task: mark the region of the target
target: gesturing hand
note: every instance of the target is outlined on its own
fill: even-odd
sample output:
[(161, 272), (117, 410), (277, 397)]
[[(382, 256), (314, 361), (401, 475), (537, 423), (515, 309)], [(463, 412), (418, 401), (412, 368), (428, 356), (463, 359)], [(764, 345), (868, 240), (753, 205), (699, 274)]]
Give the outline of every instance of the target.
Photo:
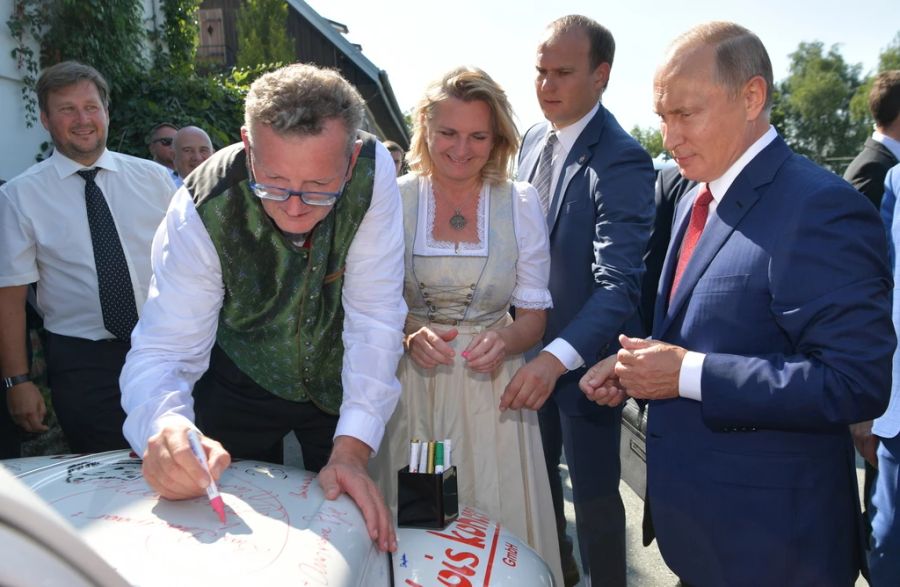
[(507, 354), (506, 343), (502, 336), (496, 330), (486, 330), (472, 338), (469, 344), (461, 354), (466, 359), (468, 368), (476, 372), (485, 373), (490, 373), (497, 369), (505, 359)]
[(620, 335), (619, 340), (622, 347), (618, 352), (615, 372), (621, 384), (630, 396), (643, 399), (662, 399), (678, 397), (679, 391), (679, 374), (686, 350), (680, 347), (654, 340), (648, 340)]
[(448, 343), (456, 338), (458, 330), (454, 328), (444, 331), (433, 330), (424, 326), (407, 337), (406, 341), (409, 354), (415, 363), (425, 369), (430, 369), (440, 364), (452, 365), (455, 352)]
[(525, 408), (536, 410), (540, 408), (552, 392), (555, 385), (560, 376), (567, 371), (565, 367), (554, 355), (542, 350), (535, 358), (519, 368), (505, 388), (500, 401), (500, 410)]
[(627, 397), (625, 390), (621, 386), (615, 372), (617, 355), (611, 355), (592, 366), (582, 377), (579, 382), (579, 387), (585, 394), (588, 399), (600, 405), (614, 407), (620, 405)]

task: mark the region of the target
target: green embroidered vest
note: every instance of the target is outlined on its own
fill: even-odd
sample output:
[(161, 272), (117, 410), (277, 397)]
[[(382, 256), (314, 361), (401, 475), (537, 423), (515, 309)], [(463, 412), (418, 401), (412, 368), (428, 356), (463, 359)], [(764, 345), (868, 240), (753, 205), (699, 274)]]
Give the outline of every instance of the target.
[(342, 399), (341, 373), (343, 354), (342, 334), (344, 314), (341, 302), (344, 269), (348, 251), (372, 198), (375, 168), (375, 137), (361, 132), (363, 146), (351, 178), (333, 209), (308, 235), (308, 248), (297, 248), (290, 244), (264, 210), (259, 199), (249, 190), (246, 157), (242, 143), (233, 145), (216, 154), (214, 162), (191, 174), (186, 184), (193, 196), (198, 212), (219, 255), (225, 292), (217, 333), (217, 343), (242, 371), (263, 388), (280, 397), (294, 401), (311, 401), (327, 413), (338, 414)]

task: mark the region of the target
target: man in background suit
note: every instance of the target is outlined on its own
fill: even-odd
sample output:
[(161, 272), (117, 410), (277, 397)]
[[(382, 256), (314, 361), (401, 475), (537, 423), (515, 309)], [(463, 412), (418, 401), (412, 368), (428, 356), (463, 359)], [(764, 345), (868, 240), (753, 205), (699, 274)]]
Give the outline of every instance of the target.
[[(848, 167), (843, 177), (871, 200), (877, 207), (881, 207), (885, 186), (885, 176), (888, 170), (900, 161), (900, 70), (884, 71), (878, 75), (869, 93), (869, 109), (876, 122), (874, 134), (866, 140), (863, 149)], [(872, 432), (872, 421), (866, 421), (851, 427), (857, 449), (865, 461), (865, 476), (864, 497), (866, 513), (869, 509), (872, 490), (877, 474), (877, 455), (878, 439)], [(882, 210), (887, 232), (891, 230), (890, 216), (894, 210), (893, 204)]]
[[(604, 586), (625, 585), (625, 512), (618, 490), (620, 474), (619, 451), (621, 408), (598, 407), (585, 399), (576, 386), (584, 365), (596, 361), (623, 329), (637, 330), (642, 261), (653, 217), (653, 169), (650, 157), (599, 102), (608, 82), (614, 54), (614, 41), (610, 32), (588, 17), (566, 16), (551, 23), (537, 51), (536, 93), (547, 122), (534, 126), (525, 135), (519, 159), (519, 178), (536, 184), (547, 214), (551, 252), (550, 286), (555, 308), (549, 311), (543, 350), (515, 374), (501, 400), (501, 407), (540, 409), (539, 417), (557, 519), (566, 583), (578, 580), (565, 527), (559, 465), (563, 446), (572, 482), (579, 542), (586, 582)], [(543, 178), (539, 166), (551, 130), (556, 137), (543, 160), (552, 165)]]
[(844, 174), (844, 178), (865, 195), (879, 208), (884, 190), (884, 181), (887, 171), (900, 160), (900, 70), (884, 71), (878, 75), (869, 94), (869, 107), (875, 122), (875, 130), (872, 136), (866, 139), (863, 149), (850, 164)]
[(642, 283), (641, 300), (639, 309), (643, 334), (649, 334), (652, 330), (653, 315), (657, 294), (658, 283), (670, 238), (675, 207), (685, 193), (689, 192), (697, 183), (682, 176), (677, 166), (672, 165), (658, 171), (655, 186), (655, 217), (653, 227), (644, 256), (645, 271)]
[(655, 78), (655, 109), (660, 116), (665, 147), (673, 154), (685, 177), (705, 183), (684, 197), (676, 211), (673, 237), (661, 277), (652, 341), (621, 336), (622, 350), (594, 366), (581, 382), (587, 396), (605, 405), (617, 404), (627, 395), (650, 400), (647, 438), (648, 498), (660, 551), (667, 565), (688, 585), (851, 586), (865, 562), (853, 450), (848, 424), (877, 416), (887, 407), (891, 358), (896, 342), (890, 320), (890, 287), (884, 232), (870, 203), (843, 181), (792, 152), (770, 125), (772, 66), (762, 42), (751, 32), (733, 23), (707, 23), (690, 30), (675, 41)]
[[(873, 432), (876, 438), (878, 474), (870, 508), (872, 527), (872, 540), (868, 559), (870, 570), (870, 586), (875, 587), (886, 587), (900, 584), (900, 526), (896, 522), (897, 512), (900, 495), (898, 491), (898, 476), (900, 472), (900, 396), (900, 353), (895, 352), (893, 360), (893, 374), (890, 403), (886, 412), (874, 421)], [(892, 204), (891, 211), (895, 212), (896, 201), (900, 191), (900, 163), (888, 171), (885, 179), (883, 205)], [(900, 220), (896, 213), (891, 213), (888, 228), (894, 253), (892, 259), (895, 282), (900, 276), (900, 267), (897, 262), (896, 250), (900, 244)], [(900, 290), (895, 286), (893, 294), (893, 321), (895, 330), (900, 330)]]

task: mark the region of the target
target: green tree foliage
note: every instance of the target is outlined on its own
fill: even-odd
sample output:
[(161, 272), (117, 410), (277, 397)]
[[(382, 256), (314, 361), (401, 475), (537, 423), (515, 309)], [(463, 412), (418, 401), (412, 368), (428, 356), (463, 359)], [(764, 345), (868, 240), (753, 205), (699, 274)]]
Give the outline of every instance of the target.
[(110, 107), (110, 123), (108, 145), (109, 149), (142, 157), (148, 157), (146, 138), (150, 129), (160, 122), (171, 122), (177, 126), (196, 125), (207, 131), (213, 143), (219, 148), (239, 140), (239, 131), (243, 118), (243, 101), (247, 87), (230, 75), (203, 77), (194, 74), (186, 75), (145, 75), (118, 93)]
[[(22, 93), (26, 108), (26, 125), (30, 127), (37, 122), (37, 107), (34, 86), (41, 69), (64, 60), (73, 59), (88, 62), (104, 74), (112, 91), (129, 84), (132, 77), (145, 68), (142, 47), (146, 36), (142, 24), (142, 5), (140, 0), (14, 0), (10, 17), (6, 24), (17, 46), (11, 51), (18, 68), (22, 72), (24, 85)], [(32, 41), (40, 47), (37, 55), (32, 49)]]
[(874, 123), (868, 105), (868, 96), (871, 90), (876, 74), (884, 71), (900, 69), (900, 32), (898, 32), (892, 42), (886, 47), (882, 51), (879, 55), (879, 63), (877, 73), (868, 76), (862, 85), (857, 89), (851, 101), (851, 114), (855, 119), (861, 121), (868, 129)]
[(879, 59), (879, 72), (883, 71), (900, 69), (900, 32), (899, 30), (892, 42), (881, 52)]
[(145, 32), (142, 25), (143, 8), (140, 0), (47, 0), (42, 2), (47, 10), (47, 26), (41, 38), (41, 63), (43, 67), (70, 59), (88, 62), (105, 76), (113, 93), (127, 85), (146, 65), (142, 49), (145, 39)]
[(288, 7), (284, 0), (245, 0), (238, 13), (237, 21), (238, 46), (236, 58), (238, 67), (255, 67), (265, 64), (286, 64), (295, 61), (296, 56), (292, 40), (287, 33)]
[[(104, 75), (110, 86), (110, 122), (108, 146), (114, 150), (142, 157), (147, 157), (146, 135), (152, 127), (164, 120), (180, 126), (191, 124), (205, 128), (216, 146), (221, 147), (238, 140), (243, 117), (243, 101), (250, 84), (266, 67), (236, 69), (224, 75), (199, 76), (193, 66), (197, 31), (196, 12), (201, 0), (162, 0), (163, 22), (160, 30), (145, 31), (142, 0), (16, 0), (12, 16), (7, 24), (20, 48), (28, 46), (27, 37), (35, 39), (41, 47), (41, 69), (70, 58), (93, 66)], [(14, 51), (13, 56), (26, 78), (26, 103), (34, 106), (33, 84), (39, 69), (36, 63), (29, 63), (27, 53)], [(153, 45), (153, 67), (149, 67), (143, 49), (148, 36)]]
[(789, 76), (778, 85), (774, 117), (782, 125), (779, 130), (793, 149), (817, 162), (838, 172), (855, 156), (868, 133), (865, 123), (852, 115), (850, 102), (854, 94), (863, 83), (860, 77), (861, 65), (846, 63), (835, 45), (826, 51), (821, 42), (801, 42), (796, 51), (790, 55), (791, 63)]
[(193, 66), (197, 48), (199, 27), (197, 20), (197, 12), (202, 0), (163, 0), (161, 8), (164, 22), (160, 30), (150, 31), (154, 45), (154, 65), (157, 70), (190, 74), (195, 70)]
[(664, 151), (663, 142), (661, 131), (657, 128), (650, 127), (642, 128), (636, 125), (630, 131), (631, 136), (636, 140), (647, 150), (651, 157), (655, 158)]

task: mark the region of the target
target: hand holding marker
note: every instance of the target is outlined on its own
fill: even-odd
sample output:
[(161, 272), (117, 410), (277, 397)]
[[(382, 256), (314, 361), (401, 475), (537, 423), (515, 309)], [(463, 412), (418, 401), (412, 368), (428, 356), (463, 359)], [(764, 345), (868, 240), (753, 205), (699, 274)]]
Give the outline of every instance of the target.
[(188, 435), (189, 443), (192, 451), (195, 455), (202, 466), (209, 476), (209, 484), (206, 488), (207, 495), (210, 501), (210, 505), (217, 514), (221, 522), (224, 524), (226, 520), (223, 501), (219, 493), (215, 482), (210, 474), (205, 451), (199, 439), (197, 431), (193, 429), (188, 429)]

